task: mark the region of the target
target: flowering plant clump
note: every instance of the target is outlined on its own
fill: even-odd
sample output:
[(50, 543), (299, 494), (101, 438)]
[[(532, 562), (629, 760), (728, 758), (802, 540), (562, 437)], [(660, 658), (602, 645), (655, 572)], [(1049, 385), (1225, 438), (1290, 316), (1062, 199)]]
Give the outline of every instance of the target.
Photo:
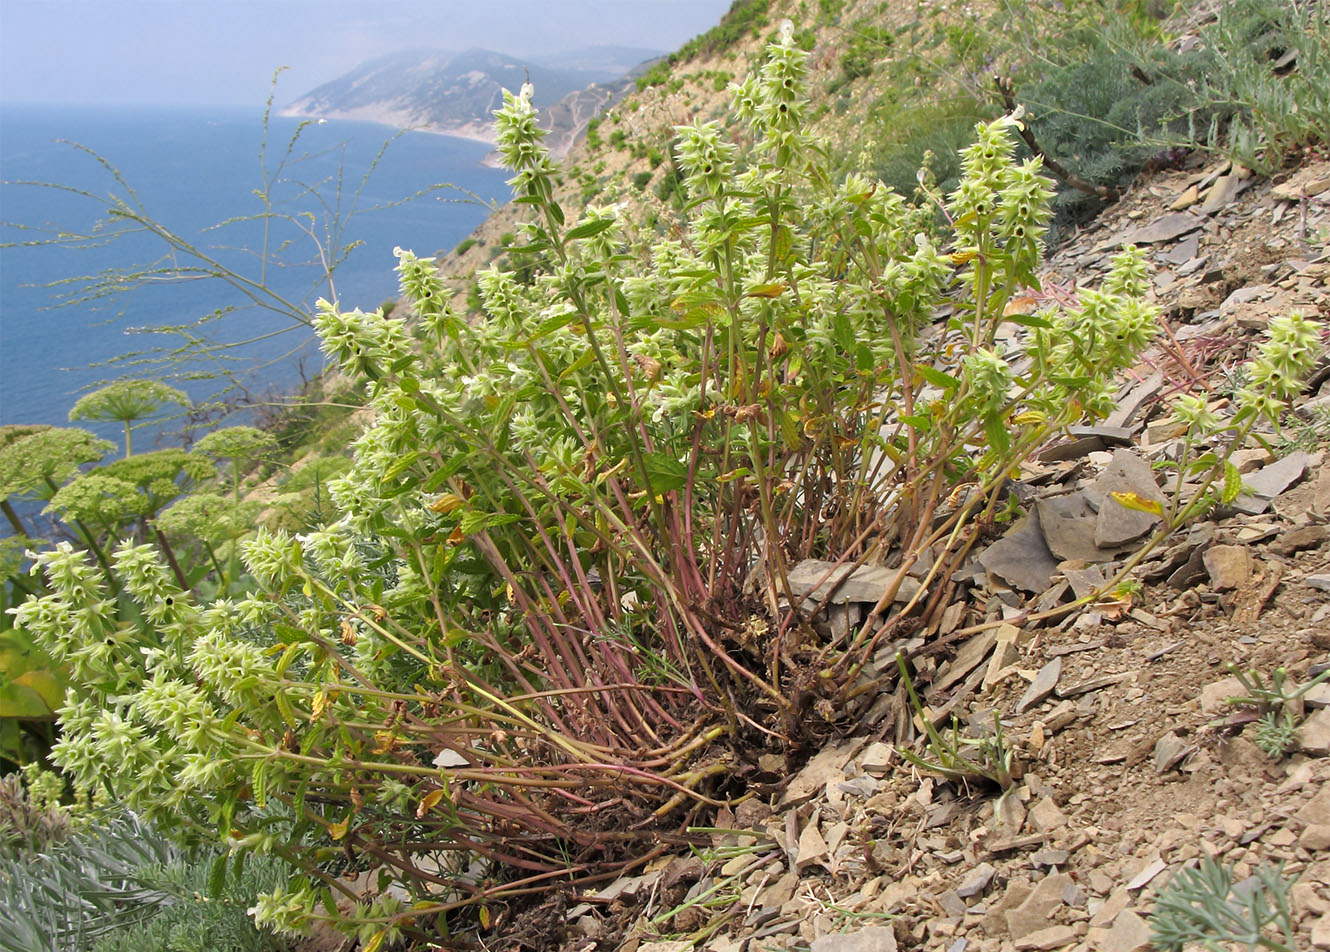
[[(804, 54), (785, 28), (759, 72), (734, 88), (736, 112), (755, 140), (746, 156), (711, 121), (678, 128), (677, 157), (691, 201), (680, 232), (632, 255), (638, 235), (617, 206), (590, 206), (576, 223), (566, 221), (528, 90), (505, 96), (497, 136), (519, 202), (531, 211), (513, 272), (494, 268), (478, 276), (483, 315), (458, 315), (432, 263), (399, 248), (398, 276), (416, 324), (321, 302), (316, 323), (328, 355), (363, 384), (374, 418), (355, 441), (351, 468), (329, 480), (337, 521), (301, 536), (261, 530), (240, 547), (258, 593), (197, 604), (149, 546), (124, 544), (98, 569), (66, 545), (36, 557), (51, 591), (20, 606), (16, 619), (75, 674), (54, 759), (81, 785), (105, 785), (160, 824), (212, 831), (236, 850), (279, 853), (302, 870), (288, 888), (260, 898), (257, 919), (290, 930), (338, 915), (373, 948), (428, 917), (473, 905), (489, 923), (510, 899), (561, 883), (587, 883), (646, 863), (665, 849), (656, 835), (739, 793), (755, 749), (793, 747), (842, 709), (877, 645), (945, 608), (950, 578), (997, 516), (1002, 488), (1025, 457), (1066, 426), (1107, 412), (1114, 373), (1131, 364), (1154, 332), (1141, 254), (1125, 249), (1100, 289), (1037, 311), (1037, 267), (1051, 192), (1037, 159), (1015, 160), (1012, 115), (978, 127), (955, 192), (936, 200), (949, 224), (859, 173), (834, 181), (828, 147), (805, 132)], [(893, 565), (896, 581), (861, 627), (824, 638), (789, 585), (789, 567), (807, 558)], [(376, 869), (404, 891), (348, 896), (352, 911), (337, 913), (333, 892), (350, 892), (342, 871)], [(104, 621), (112, 578), (149, 624), (126, 630)], [(259, 449), (237, 434), (216, 456), (237, 458)], [(208, 516), (183, 508), (162, 514), (166, 526)], [(894, 601), (917, 565), (923, 582)]]

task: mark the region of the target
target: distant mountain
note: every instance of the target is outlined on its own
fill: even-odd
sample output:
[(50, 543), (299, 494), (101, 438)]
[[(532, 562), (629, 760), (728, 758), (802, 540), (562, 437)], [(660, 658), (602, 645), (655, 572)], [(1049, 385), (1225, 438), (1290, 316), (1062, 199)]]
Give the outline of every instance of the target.
[(632, 72), (642, 63), (662, 56), (661, 51), (641, 48), (614, 46), (594, 46), (534, 57), (532, 61), (552, 69), (602, 74), (603, 78), (598, 76), (592, 79), (602, 82), (625, 76)]
[(629, 87), (635, 66), (654, 55), (652, 51), (618, 47), (594, 47), (547, 56), (537, 60), (523, 59), (478, 48), (459, 53), (425, 50), (405, 51), (374, 59), (319, 87), (282, 109), (283, 116), (360, 119), (410, 128), (415, 127), (493, 142), (493, 112), (502, 105), (502, 88), (517, 91), (529, 77), (536, 91), (532, 100), (541, 111), (541, 123), (552, 132), (548, 143), (556, 157), (565, 153), (593, 117), (617, 100)]

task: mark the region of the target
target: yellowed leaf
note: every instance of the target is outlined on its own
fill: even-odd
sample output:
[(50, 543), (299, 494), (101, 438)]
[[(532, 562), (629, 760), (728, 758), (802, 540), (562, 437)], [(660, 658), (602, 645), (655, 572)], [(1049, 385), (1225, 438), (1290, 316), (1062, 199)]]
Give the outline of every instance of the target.
[(435, 789), (424, 796), (419, 803), (416, 812), (417, 819), (423, 818), (444, 796), (444, 789)]
[(429, 504), (428, 508), (435, 513), (446, 514), (458, 509), (464, 505), (464, 500), (455, 494), (451, 493), (445, 493)]
[(350, 817), (346, 819), (329, 824), (329, 833), (335, 841), (341, 841), (347, 834), (349, 827)]
[(1160, 517), (1164, 515), (1163, 506), (1159, 501), (1148, 499), (1134, 492), (1125, 492), (1115, 491), (1110, 494), (1119, 504), (1128, 509), (1149, 513)]

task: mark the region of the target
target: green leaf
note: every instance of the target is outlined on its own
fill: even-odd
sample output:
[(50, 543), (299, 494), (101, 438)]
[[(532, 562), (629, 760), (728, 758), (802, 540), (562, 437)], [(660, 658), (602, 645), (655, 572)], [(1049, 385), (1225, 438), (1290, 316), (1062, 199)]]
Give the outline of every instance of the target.
[(656, 454), (645, 457), (643, 463), (651, 483), (651, 491), (658, 494), (674, 491), (683, 488), (687, 483), (688, 468), (686, 464), (672, 457)]
[(566, 235), (566, 240), (579, 240), (599, 235), (614, 226), (615, 220), (611, 218), (606, 218), (583, 223), (568, 231)]
[(395, 360), (389, 368), (392, 373), (397, 373), (408, 367), (418, 358), (414, 353), (409, 353)]
[(214, 897), (221, 896), (225, 886), (227, 862), (230, 854), (226, 851), (222, 851), (211, 865), (208, 881), (209, 894)]
[(586, 367), (594, 363), (595, 357), (593, 350), (587, 349), (571, 364), (560, 373), (559, 378), (562, 381), (586, 368)]
[(1021, 326), (1051, 329), (1055, 325), (1048, 319), (1037, 315), (1015, 314), (1005, 316), (1004, 320)]
[(843, 312), (838, 312), (833, 319), (833, 334), (838, 347), (846, 354), (852, 353), (856, 344), (854, 331), (848, 316)]
[(575, 309), (571, 309), (562, 313), (551, 316), (540, 323), (525, 342), (513, 344), (514, 347), (521, 347), (540, 339), (579, 320), (581, 314)]
[(514, 523), (522, 519), (522, 515), (509, 513), (491, 513), (475, 510), (463, 512), (459, 521), (459, 530), (464, 534), (468, 535)]
[(299, 727), (299, 722), (295, 714), (294, 709), (283, 687), (279, 686), (274, 693), (274, 700), (279, 713), (286, 724), (293, 729)]
[(1232, 503), (1241, 493), (1243, 488), (1241, 475), (1235, 465), (1229, 460), (1224, 460), (1224, 485), (1220, 500), (1224, 504)]
[(961, 382), (958, 378), (935, 368), (930, 365), (921, 363), (916, 365), (915, 369), (926, 381), (945, 390), (954, 390), (960, 388)]
[(262, 810), (266, 805), (268, 762), (267, 758), (255, 761), (251, 775), (251, 792), (254, 804)]

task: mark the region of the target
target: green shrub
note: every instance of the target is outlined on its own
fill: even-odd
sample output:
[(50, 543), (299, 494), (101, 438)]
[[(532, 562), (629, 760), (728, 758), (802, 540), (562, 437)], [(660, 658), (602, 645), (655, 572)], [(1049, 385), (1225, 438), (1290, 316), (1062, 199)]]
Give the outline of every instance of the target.
[[(1082, 287), (1075, 302), (1008, 317), (1008, 304), (1034, 284), (1051, 191), (1036, 161), (1017, 162), (1010, 117), (980, 125), (962, 155), (960, 184), (944, 199), (950, 229), (930, 239), (934, 214), (860, 173), (833, 180), (821, 145), (805, 132), (804, 54), (787, 28), (759, 72), (736, 90), (736, 118), (753, 132), (754, 152), (743, 162), (716, 122), (681, 129), (675, 158), (688, 201), (677, 239), (655, 239), (640, 258), (616, 206), (592, 206), (574, 223), (553, 200), (555, 171), (528, 99), (507, 95), (498, 116), (499, 148), (528, 221), (510, 252), (515, 270), (492, 268), (476, 276), (480, 321), (452, 311), (433, 262), (400, 252), (399, 277), (424, 343), (401, 321), (321, 303), (317, 325), (327, 355), (363, 386), (373, 417), (354, 442), (351, 468), (329, 482), (337, 519), (301, 536), (262, 531), (244, 546), (245, 564), (261, 593), (197, 604), (148, 545), (122, 544), (102, 568), (66, 544), (36, 557), (51, 593), (22, 604), (16, 618), (75, 678), (52, 757), (82, 789), (101, 785), (160, 824), (294, 863), (302, 874), (256, 900), (256, 921), (291, 930), (328, 917), (348, 863), (406, 891), (366, 895), (340, 924), (370, 945), (455, 932), (461, 912), (576, 877), (609, 876), (633, 867), (663, 832), (744, 791), (733, 772), (735, 750), (825, 736), (880, 642), (944, 603), (951, 579), (992, 524), (1011, 472), (1056, 432), (1114, 407), (1115, 373), (1134, 364), (1156, 329), (1142, 254), (1125, 249), (1098, 291)], [(917, 564), (925, 571), (917, 594), (837, 638), (817, 639), (789, 586), (788, 567), (807, 557), (860, 561), (888, 546), (896, 592)], [(1179, 407), (1198, 440), (1223, 432), (1239, 445), (1257, 416), (1275, 410), (1312, 352), (1310, 323), (1279, 322), (1231, 422)], [(113, 583), (147, 622), (127, 631), (98, 611)], [(1229, 477), (1219, 453), (1180, 463), (1205, 490)], [(944, 303), (953, 311), (939, 337), (925, 337)], [(999, 341), (1014, 322), (1029, 333), (1008, 351)], [(1165, 515), (1169, 532), (1192, 511), (1181, 501)]]
[(759, 30), (767, 24), (770, 0), (735, 0), (718, 25), (687, 42), (667, 59), (670, 66), (704, 55), (713, 55), (729, 51), (733, 45), (746, 36), (757, 35)]
[(887, 27), (878, 25), (866, 20), (858, 20), (850, 27), (848, 42), (840, 60), (842, 80), (848, 82), (872, 74), (876, 64), (892, 47), (894, 39), (892, 32)]
[(478, 239), (473, 237), (469, 237), (460, 241), (454, 250), (454, 254), (461, 255), (465, 253), (478, 244)]
[(634, 174), (632, 178), (632, 187), (638, 191), (643, 191), (650, 182), (653, 176), (653, 172), (649, 171), (643, 171)]
[(637, 91), (641, 92), (648, 88), (661, 85), (670, 80), (670, 64), (664, 60), (656, 63), (645, 73), (637, 78), (635, 82)]

